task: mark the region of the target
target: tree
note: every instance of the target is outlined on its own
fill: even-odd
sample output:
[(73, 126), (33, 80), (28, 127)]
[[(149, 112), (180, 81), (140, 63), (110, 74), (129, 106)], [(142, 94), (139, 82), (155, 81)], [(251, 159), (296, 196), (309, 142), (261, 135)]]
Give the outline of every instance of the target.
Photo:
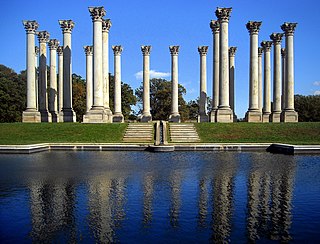
[(299, 95), (295, 95), (294, 100), (295, 98), (295, 109), (298, 113), (299, 118), (298, 116), (300, 122), (313, 122), (320, 121), (320, 95), (311, 95), (307, 96)]
[[(151, 113), (153, 120), (168, 120), (171, 110), (171, 82), (164, 79), (159, 79), (155, 78), (150, 80), (150, 101)], [(178, 97), (179, 111), (182, 121), (186, 120), (189, 116), (189, 112), (188, 107), (183, 97), (184, 94), (186, 94), (186, 89), (179, 83), (178, 92)], [(141, 107), (143, 97), (143, 87), (142, 85), (134, 91), (137, 97)], [(142, 107), (138, 113), (142, 114)]]
[(76, 119), (78, 122), (82, 122), (83, 120), (83, 115), (85, 114), (86, 110), (86, 85), (85, 81), (81, 76), (76, 74), (72, 74), (72, 96), (73, 108), (76, 114)]
[(0, 65), (0, 122), (22, 122), (22, 113), (26, 108), (26, 72), (22, 71), (19, 75), (9, 68), (3, 65)]

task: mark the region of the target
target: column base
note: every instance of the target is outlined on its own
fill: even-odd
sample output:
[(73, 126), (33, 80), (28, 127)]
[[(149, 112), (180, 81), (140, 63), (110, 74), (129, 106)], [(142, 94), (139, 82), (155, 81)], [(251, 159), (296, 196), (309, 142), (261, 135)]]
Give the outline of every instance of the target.
[(71, 109), (62, 109), (62, 110), (59, 114), (59, 122), (76, 122), (76, 116), (75, 112)]
[(52, 118), (50, 113), (46, 110), (42, 111), (40, 111), (41, 117), (41, 122), (52, 122)]
[(217, 122), (216, 119), (216, 113), (217, 109), (212, 109), (214, 110), (211, 110), (208, 116), (209, 118), (209, 122), (213, 123)]
[(281, 122), (289, 123), (292, 122), (298, 122), (298, 114), (297, 112), (293, 110), (289, 110), (289, 111), (284, 110), (281, 114), (280, 118), (281, 120)]
[(256, 123), (262, 122), (262, 112), (258, 110), (252, 110), (250, 111), (251, 110), (247, 111), (245, 118), (247, 122), (251, 122)]
[(199, 123), (208, 122), (209, 120), (209, 118), (207, 114), (203, 113), (204, 114), (199, 114), (198, 117), (197, 122)]
[(276, 123), (280, 123), (280, 118), (281, 112), (272, 112), (270, 119), (271, 122)]
[(148, 122), (152, 121), (152, 115), (150, 114), (148, 115), (147, 113), (146, 115), (142, 115), (140, 119), (140, 122)]
[(124, 117), (122, 113), (117, 113), (113, 115), (112, 118), (113, 122), (116, 123), (124, 123)]
[(26, 110), (27, 111), (23, 111), (22, 116), (22, 122), (25, 123), (40, 123), (41, 121), (41, 115), (39, 111), (33, 110), (30, 111)]
[(50, 112), (52, 118), (52, 122), (59, 122), (59, 114), (55, 111), (50, 111)]
[(171, 114), (169, 117), (169, 122), (181, 123), (180, 122), (180, 114)]
[(264, 114), (263, 112), (262, 118), (262, 122), (265, 123), (269, 123), (270, 121), (270, 117), (271, 113), (267, 112), (265, 112)]
[(110, 110), (104, 109), (90, 109), (83, 117), (83, 123), (112, 123), (112, 113)]
[(233, 123), (233, 110), (232, 112), (231, 108), (218, 108), (218, 110), (216, 112), (216, 122), (221, 123)]

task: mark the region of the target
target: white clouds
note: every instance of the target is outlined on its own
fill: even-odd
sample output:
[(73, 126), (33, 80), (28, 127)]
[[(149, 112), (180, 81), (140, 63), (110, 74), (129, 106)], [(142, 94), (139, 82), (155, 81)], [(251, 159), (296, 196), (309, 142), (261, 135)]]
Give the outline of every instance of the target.
[(320, 90), (318, 90), (314, 92), (314, 95), (320, 95)]
[(315, 86), (320, 86), (320, 81), (316, 81), (312, 84)]
[[(170, 76), (170, 73), (163, 72), (159, 72), (154, 70), (150, 70), (150, 76), (151, 80), (153, 78), (165, 78)], [(135, 73), (135, 76), (137, 80), (141, 80), (143, 77), (143, 71), (138, 71), (140, 72)]]

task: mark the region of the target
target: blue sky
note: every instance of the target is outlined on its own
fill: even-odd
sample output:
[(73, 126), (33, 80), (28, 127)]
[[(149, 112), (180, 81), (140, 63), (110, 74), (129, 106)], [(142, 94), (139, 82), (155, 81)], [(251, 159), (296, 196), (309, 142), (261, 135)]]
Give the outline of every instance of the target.
[[(295, 34), (295, 94), (311, 95), (320, 92), (320, 46), (320, 25), (319, 21), (320, 9), (320, 0), (314, 0), (271, 0), (267, 1), (259, 0), (222, 0), (218, 1), (210, 0), (152, 0), (54, 0), (31, 0), (25, 1), (17, 0), (5, 1), (1, 2), (0, 28), (1, 32), (0, 44), (1, 48), (0, 63), (10, 67), (19, 72), (25, 68), (25, 59), (26, 34), (22, 24), (22, 20), (37, 20), (40, 26), (38, 30), (47, 30), (53, 38), (59, 39), (62, 44), (62, 33), (58, 23), (58, 19), (71, 19), (76, 23), (72, 34), (73, 66), (73, 72), (85, 77), (85, 57), (83, 46), (92, 44), (92, 22), (88, 10), (88, 6), (104, 6), (107, 12), (106, 18), (110, 18), (112, 22), (109, 38), (110, 45), (122, 45), (124, 49), (122, 56), (122, 80), (131, 85), (134, 89), (140, 86), (141, 82), (142, 59), (140, 45), (152, 45), (151, 60), (151, 69), (154, 75), (170, 80), (170, 58), (169, 45), (180, 45), (179, 60), (179, 82), (187, 88), (186, 101), (199, 97), (199, 55), (196, 47), (203, 45), (208, 45), (209, 49), (207, 57), (208, 81), (208, 95), (212, 96), (212, 33), (209, 27), (210, 19), (217, 19), (214, 14), (216, 7), (233, 7), (229, 25), (229, 45), (238, 47), (236, 55), (236, 113), (239, 118), (243, 117), (248, 108), (249, 78), (249, 35), (245, 25), (250, 20), (263, 21), (258, 41), (269, 40), (269, 35), (273, 32), (281, 32), (280, 25), (284, 22), (299, 22)], [(110, 47), (110, 70), (113, 74), (113, 54)]]

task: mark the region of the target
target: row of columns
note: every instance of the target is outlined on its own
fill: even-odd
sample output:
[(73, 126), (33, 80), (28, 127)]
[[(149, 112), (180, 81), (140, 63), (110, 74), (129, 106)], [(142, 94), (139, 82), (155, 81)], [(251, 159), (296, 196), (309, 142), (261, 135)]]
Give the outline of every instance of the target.
[[(271, 41), (261, 41), (261, 47), (258, 46), (258, 35), (262, 22), (254, 21), (249, 21), (246, 26), (250, 34), (250, 73), (249, 96), (249, 108), (246, 114), (246, 121), (251, 122), (298, 122), (298, 115), (294, 108), (294, 76), (293, 53), (293, 35), (296, 27), (296, 23), (285, 23), (280, 27), (285, 33), (272, 33), (270, 36)], [(273, 72), (273, 105), (271, 109), (271, 74), (270, 55), (272, 44), (274, 49)], [(281, 48), (282, 39), (285, 34), (286, 40), (286, 48)], [(264, 67), (262, 70), (262, 56), (264, 52)], [(263, 81), (264, 85), (262, 85), (262, 73), (264, 73), (264, 77)], [(264, 88), (262, 96), (262, 87)]]
[[(50, 34), (46, 31), (37, 31), (39, 24), (35, 21), (22, 21), (27, 34), (27, 107), (22, 116), (22, 122), (75, 122), (75, 114), (72, 108), (72, 77), (71, 48), (71, 34), (74, 24), (72, 20), (60, 20), (59, 23), (63, 33), (63, 46), (59, 46), (60, 42), (56, 39), (50, 39)], [(47, 81), (47, 43), (50, 50), (50, 83), (48, 88)], [(36, 66), (38, 55), (39, 51), (39, 74), (37, 78)], [(59, 79), (57, 84), (57, 50), (59, 58), (58, 60), (59, 64), (58, 67)], [(35, 46), (35, 35), (37, 35), (39, 42), (39, 48)]]

